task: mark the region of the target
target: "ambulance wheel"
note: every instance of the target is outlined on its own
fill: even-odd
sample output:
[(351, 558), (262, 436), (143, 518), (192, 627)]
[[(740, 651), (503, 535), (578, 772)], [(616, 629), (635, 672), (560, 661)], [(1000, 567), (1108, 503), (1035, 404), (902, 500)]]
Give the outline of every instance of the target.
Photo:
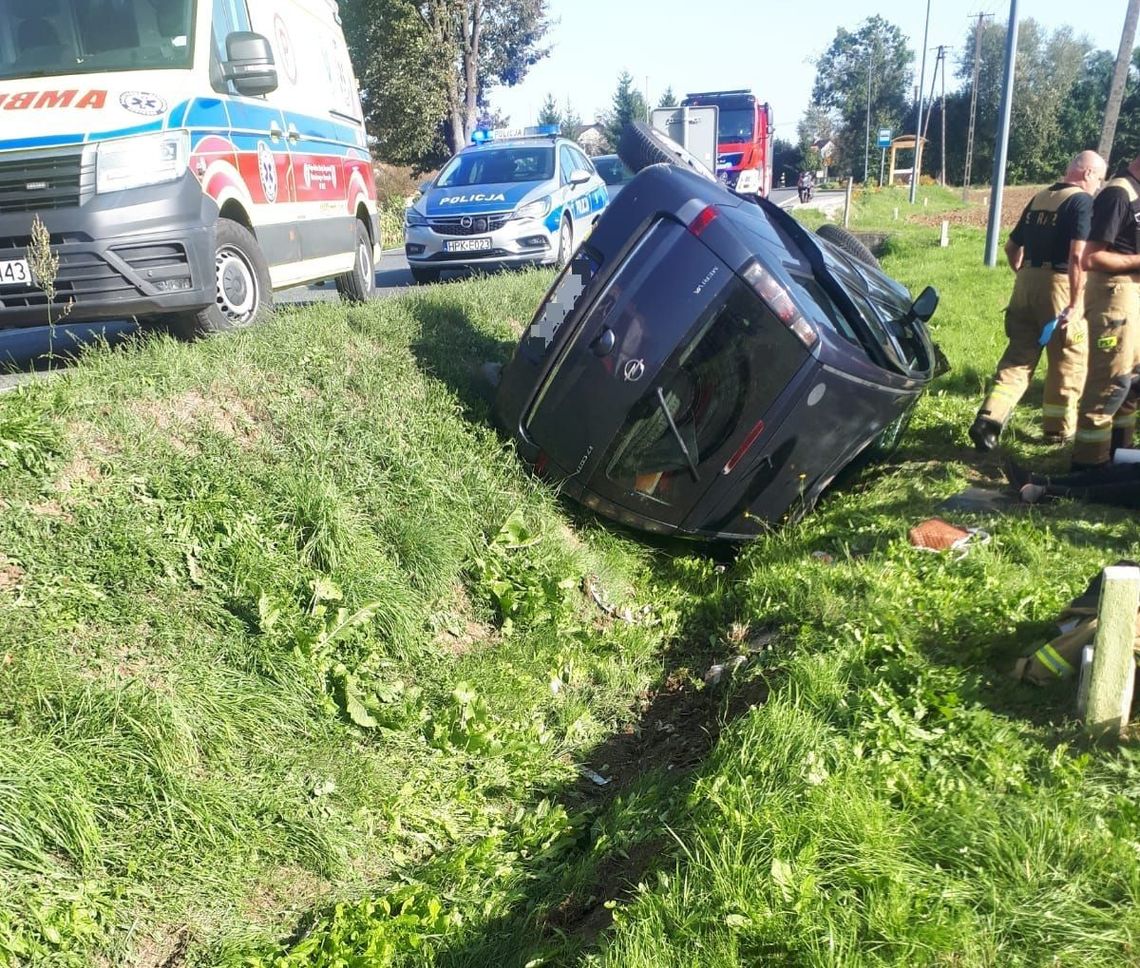
[(564, 217), (560, 226), (558, 249), (555, 265), (558, 269), (564, 267), (570, 260), (573, 250), (573, 227), (569, 217)]
[(272, 312), (273, 302), (271, 282), (267, 263), (254, 235), (244, 226), (230, 219), (219, 218), (216, 228), (215, 259), (215, 301), (198, 313), (180, 314), (170, 324), (171, 331), (180, 338), (191, 339), (215, 333), (241, 329), (264, 322)]
[(437, 268), (421, 268), (412, 266), (410, 269), (414, 281), (418, 284), (428, 284), (438, 282), (440, 278), (441, 270)]
[(375, 267), (372, 241), (367, 229), (363, 222), (358, 219), (356, 223), (355, 260), (353, 270), (336, 278), (336, 287), (341, 297), (352, 302), (364, 302), (373, 297), (375, 290)]
[(716, 181), (715, 176), (695, 157), (682, 146), (644, 122), (631, 120), (623, 129), (617, 151), (618, 155), (633, 171), (637, 172), (653, 164), (664, 163), (688, 168), (712, 181)]
[(828, 224), (823, 224), (816, 231), (817, 235), (833, 244), (838, 248), (867, 265), (877, 269), (881, 268), (880, 264), (873, 254), (856, 236), (839, 226)]

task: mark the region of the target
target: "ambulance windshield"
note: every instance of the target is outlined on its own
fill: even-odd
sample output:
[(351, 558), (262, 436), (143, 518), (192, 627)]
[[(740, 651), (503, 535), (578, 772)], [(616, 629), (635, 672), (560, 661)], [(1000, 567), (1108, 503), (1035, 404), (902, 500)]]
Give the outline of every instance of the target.
[(193, 52), (192, 42), (195, 0), (0, 0), (0, 80), (44, 76), (191, 67)]

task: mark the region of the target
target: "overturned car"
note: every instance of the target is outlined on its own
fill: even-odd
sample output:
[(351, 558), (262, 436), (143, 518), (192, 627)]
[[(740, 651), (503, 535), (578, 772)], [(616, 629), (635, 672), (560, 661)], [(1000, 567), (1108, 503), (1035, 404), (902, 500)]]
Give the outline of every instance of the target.
[[(644, 166), (609, 208), (554, 283), (501, 375), (495, 405), (497, 417), (535, 472), (604, 516), (649, 532), (742, 541), (787, 517), (807, 510), (842, 469), (893, 449), (909, 418), (910, 410), (934, 373), (936, 352), (925, 325), (937, 306), (938, 294), (928, 287), (917, 299), (880, 271), (874, 258), (855, 238), (831, 226), (813, 235), (776, 206), (762, 199), (738, 197), (685, 164), (665, 163)], [(641, 163), (654, 158), (655, 137), (640, 130)]]

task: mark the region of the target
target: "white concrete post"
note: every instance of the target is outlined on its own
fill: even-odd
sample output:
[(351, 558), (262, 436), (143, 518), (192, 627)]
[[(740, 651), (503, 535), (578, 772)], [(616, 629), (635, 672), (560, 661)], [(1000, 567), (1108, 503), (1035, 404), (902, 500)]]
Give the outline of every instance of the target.
[(1135, 673), (1134, 642), (1136, 631), (1137, 609), (1140, 602), (1140, 568), (1128, 566), (1109, 566), (1104, 571), (1098, 610), (1098, 623), (1089, 689), (1085, 731), (1099, 737), (1116, 737), (1127, 724), (1133, 693)]

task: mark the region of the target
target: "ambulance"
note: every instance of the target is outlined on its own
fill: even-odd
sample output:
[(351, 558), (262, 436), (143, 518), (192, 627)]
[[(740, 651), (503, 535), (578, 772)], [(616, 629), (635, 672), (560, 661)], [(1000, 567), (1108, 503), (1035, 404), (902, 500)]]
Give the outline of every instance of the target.
[[(272, 308), (273, 291), (330, 278), (350, 301), (372, 296), (380, 240), (375, 186), (358, 91), (334, 0), (0, 0), (0, 329), (45, 325), (49, 315), (79, 322), (129, 318), (162, 322), (184, 336), (236, 329), (260, 321)], [(35, 218), (45, 225), (59, 266), (54, 282), (35, 277), (28, 253)]]

